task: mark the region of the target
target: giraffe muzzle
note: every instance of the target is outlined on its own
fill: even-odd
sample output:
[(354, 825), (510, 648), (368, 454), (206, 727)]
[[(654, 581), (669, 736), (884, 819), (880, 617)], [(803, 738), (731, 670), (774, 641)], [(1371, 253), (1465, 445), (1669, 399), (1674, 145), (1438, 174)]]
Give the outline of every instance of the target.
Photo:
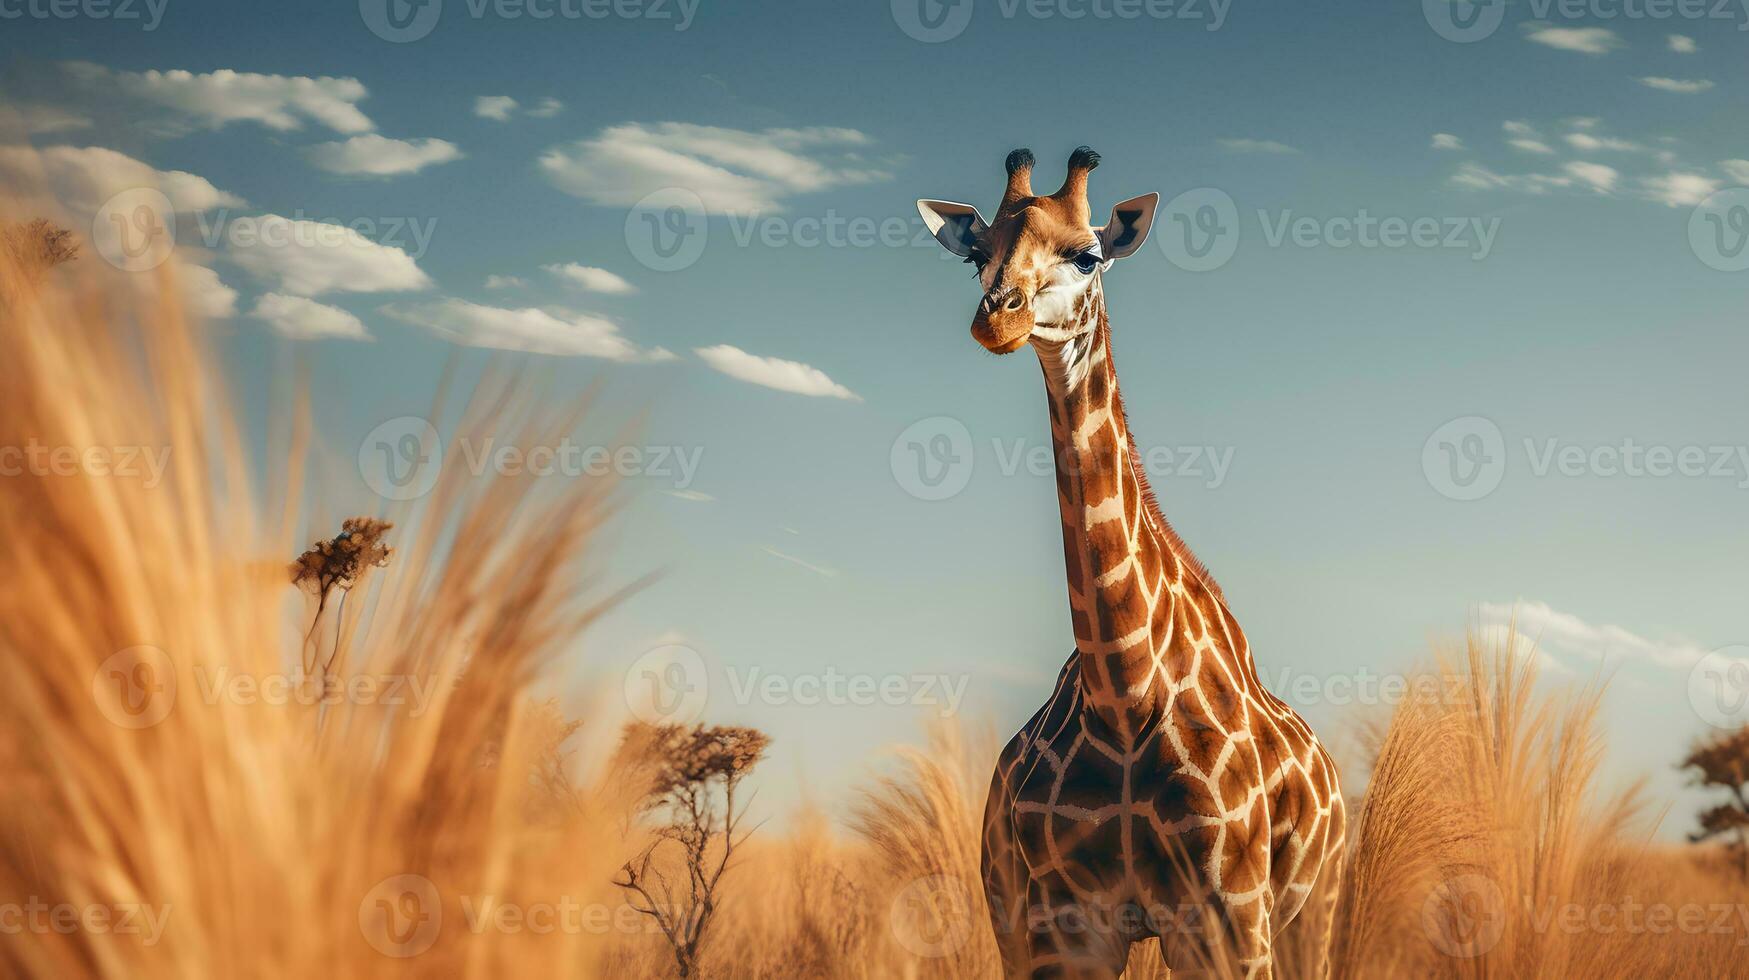
[(1034, 325), (1034, 316), (1029, 296), (1023, 290), (1013, 287), (995, 289), (987, 294), (980, 303), (971, 327), (972, 336), (985, 348), (997, 354), (1013, 352), (1026, 344)]

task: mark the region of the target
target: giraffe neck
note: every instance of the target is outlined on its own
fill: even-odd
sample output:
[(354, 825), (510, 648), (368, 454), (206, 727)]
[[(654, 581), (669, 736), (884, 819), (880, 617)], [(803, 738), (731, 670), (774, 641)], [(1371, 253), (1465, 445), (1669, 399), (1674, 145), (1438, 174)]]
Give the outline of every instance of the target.
[(1189, 616), (1202, 625), (1221, 603), (1213, 582), (1161, 517), (1134, 453), (1110, 352), (1109, 327), (1098, 279), (1089, 286), (1077, 323), (1057, 340), (1042, 335), (1034, 340), (1046, 376), (1071, 617), (1080, 660), (1080, 682), (1085, 703), (1121, 738), (1136, 735), (1157, 716), (1194, 662), (1180, 627)]

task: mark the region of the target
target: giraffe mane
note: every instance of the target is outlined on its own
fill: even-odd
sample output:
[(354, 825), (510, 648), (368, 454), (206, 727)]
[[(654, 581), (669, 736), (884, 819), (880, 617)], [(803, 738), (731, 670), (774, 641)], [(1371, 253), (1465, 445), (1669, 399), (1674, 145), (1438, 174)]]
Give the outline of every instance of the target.
[(1224, 606), (1227, 602), (1220, 586), (1206, 565), (1194, 552), (1165, 516), (1141, 460), (1122, 396), (1111, 348), (1111, 334), (1108, 316), (1101, 310), (1101, 329), (1107, 365), (1111, 365), (1112, 389), (1111, 400), (1115, 411), (1123, 420), (1124, 430), (1128, 438), (1128, 449), (1131, 467), (1141, 496), (1141, 503), (1164, 534), (1169, 547), (1190, 572)]

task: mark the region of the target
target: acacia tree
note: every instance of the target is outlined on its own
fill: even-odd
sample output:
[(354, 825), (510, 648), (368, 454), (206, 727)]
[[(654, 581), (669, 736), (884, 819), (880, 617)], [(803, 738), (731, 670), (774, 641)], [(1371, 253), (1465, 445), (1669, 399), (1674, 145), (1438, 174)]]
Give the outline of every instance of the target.
[(638, 856), (624, 865), (614, 882), (633, 893), (631, 907), (655, 920), (669, 944), (680, 977), (696, 976), (700, 948), (719, 899), (719, 885), (736, 849), (752, 831), (741, 831), (746, 802), (736, 802), (741, 781), (763, 757), (770, 737), (753, 728), (634, 724), (627, 726), (621, 754), (650, 769), (646, 810), (661, 817), (654, 839)]
[(1695, 842), (1724, 837), (1727, 850), (1734, 852), (1745, 880), (1749, 880), (1749, 724), (1736, 730), (1717, 732), (1698, 741), (1682, 763), (1681, 768), (1696, 770), (1696, 782), (1703, 787), (1714, 787), (1726, 790), (1731, 796), (1725, 801), (1699, 814), (1699, 829), (1690, 834), (1690, 839)]

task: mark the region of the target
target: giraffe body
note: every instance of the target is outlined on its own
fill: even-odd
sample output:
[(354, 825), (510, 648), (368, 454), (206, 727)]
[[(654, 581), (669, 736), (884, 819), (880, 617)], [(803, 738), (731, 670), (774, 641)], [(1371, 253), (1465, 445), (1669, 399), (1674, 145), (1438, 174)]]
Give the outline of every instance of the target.
[(1072, 159), (1064, 188), (1048, 198), (1030, 194), (1031, 154), (1020, 150), (1009, 156), (1009, 186), (993, 226), (962, 205), (921, 202), (938, 238), (977, 264), (986, 293), (972, 326), (973, 337), (998, 354), (1033, 345), (1046, 380), (1074, 648), (1048, 701), (1004, 749), (992, 781), (984, 819), (984, 882), (1006, 972), (1012, 976), (1117, 976), (1133, 941), (1158, 936), (1171, 964), (1210, 956), (1210, 941), (1249, 978), (1272, 976), (1274, 936), (1314, 901), (1327, 924), (1340, 876), (1345, 817), (1336, 767), (1307, 724), (1260, 682), (1244, 635), (1214, 581), (1162, 517), (1139, 464), (1118, 391), (1101, 280), (1111, 261), (1132, 253), (1145, 237), (1157, 195), (1121, 203), (1104, 229), (1089, 226), (1084, 184), (1098, 157), (1083, 148)]

